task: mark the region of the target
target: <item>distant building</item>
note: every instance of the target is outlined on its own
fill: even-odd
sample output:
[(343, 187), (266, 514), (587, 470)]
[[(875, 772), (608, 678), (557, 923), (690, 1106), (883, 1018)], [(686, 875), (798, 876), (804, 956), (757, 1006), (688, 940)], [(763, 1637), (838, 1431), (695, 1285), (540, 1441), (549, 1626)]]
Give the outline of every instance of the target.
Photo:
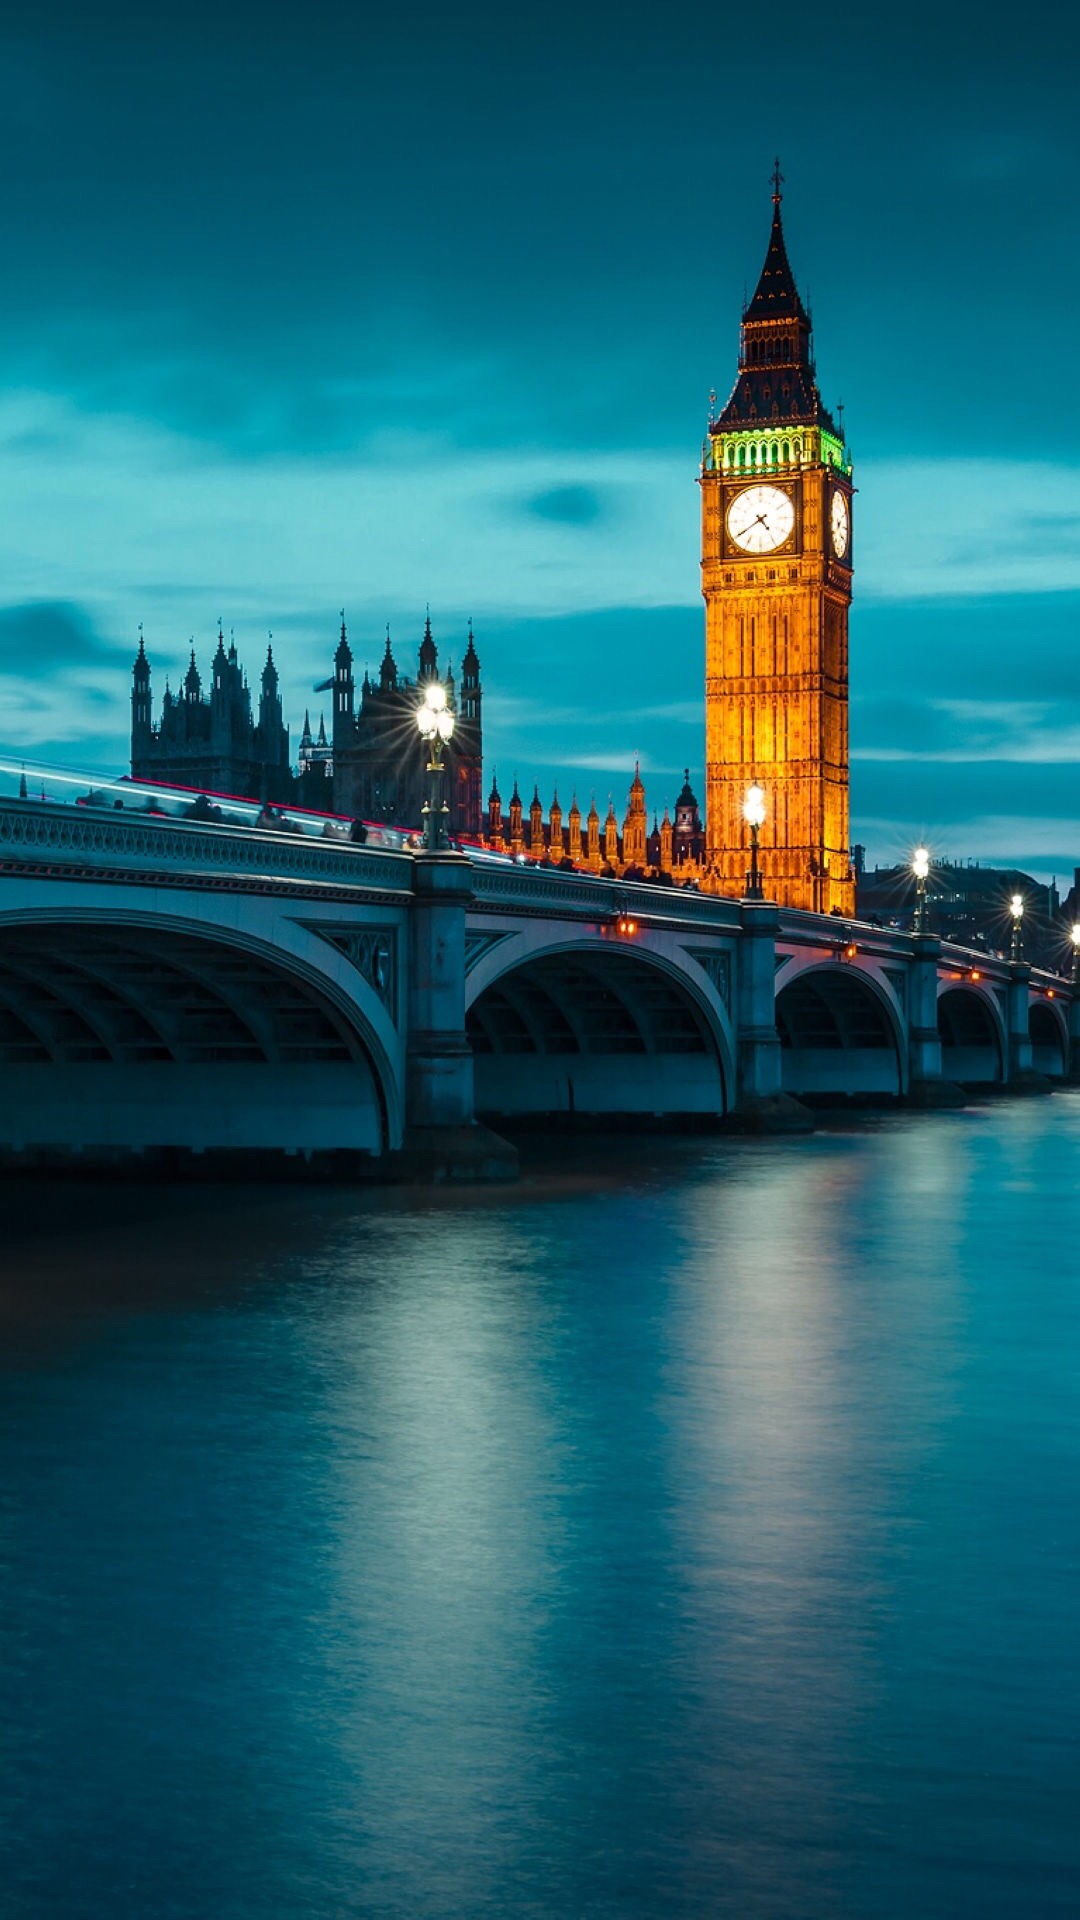
[(696, 885), (701, 878), (705, 839), (698, 802), (689, 784), (689, 769), (675, 805), (674, 824), (666, 807), (662, 822), (655, 817), (649, 832), (645, 787), (636, 762), (621, 830), (611, 796), (606, 817), (602, 822), (593, 797), (584, 820), (575, 793), (565, 817), (556, 790), (545, 822), (543, 805), (536, 785), (526, 820), (516, 775), (506, 818), (497, 782), (493, 777), (484, 823), (484, 844), (494, 850), (535, 862), (619, 877)]
[[(957, 944), (996, 953), (1008, 953), (1012, 928), (1010, 900), (1019, 893), (1025, 902), (1023, 921), (1024, 952), (1027, 959), (1055, 966), (1062, 960), (1062, 923), (1057, 885), (1044, 885), (1020, 870), (992, 868), (974, 861), (956, 862), (943, 860), (932, 864), (927, 889), (927, 924), (930, 931)], [(903, 864), (863, 872), (857, 885), (856, 910), (857, 917), (907, 929), (912, 926), (915, 902), (915, 884), (911, 866)]]
[[(179, 693), (166, 686), (159, 716), (155, 719), (150, 663), (141, 634), (132, 682), (131, 777), (278, 804), (290, 804), (418, 830), (422, 824), (426, 755), (415, 721), (424, 682), (438, 677), (438, 656), (429, 618), (425, 624), (415, 680), (398, 673), (388, 636), (377, 682), (365, 673), (357, 706), (352, 655), (343, 618), (334, 664), (332, 737), (328, 740), (322, 716), (315, 736), (306, 711), (295, 768), (290, 761), (290, 730), (284, 725), (277, 670), (269, 647), (261, 678), (257, 719), (253, 716), (251, 693), (233, 642), (227, 651), (220, 628), (208, 695), (204, 692), (193, 649)], [(442, 678), (456, 719), (455, 735), (445, 751), (449, 831), (453, 837), (480, 837), (482, 830), (482, 695), (480, 665), (470, 624), (459, 692), (450, 671)]]
[[(388, 636), (377, 682), (364, 675), (357, 711), (353, 659), (343, 618), (334, 666), (333, 695), (333, 783), (335, 811), (370, 820), (419, 827), (424, 796), (426, 759), (416, 727), (416, 710), (425, 682), (439, 678), (437, 650), (428, 617), (420, 646), (416, 680), (399, 673)], [(443, 790), (450, 809), (450, 836), (479, 838), (483, 831), (482, 782), (482, 693), (479, 663), (471, 623), (462, 668), (460, 699), (451, 670), (441, 677), (456, 718), (455, 733), (444, 753), (447, 769)]]
[(277, 672), (270, 646), (261, 677), (258, 719), (253, 719), (250, 688), (238, 661), (234, 642), (226, 653), (221, 628), (212, 665), (209, 698), (204, 694), (193, 648), (180, 691), (174, 696), (167, 681), (159, 720), (154, 721), (150, 662), (141, 636), (133, 671), (131, 745), (132, 778), (280, 802), (293, 798), (294, 783), (290, 764), (289, 733), (283, 722)]

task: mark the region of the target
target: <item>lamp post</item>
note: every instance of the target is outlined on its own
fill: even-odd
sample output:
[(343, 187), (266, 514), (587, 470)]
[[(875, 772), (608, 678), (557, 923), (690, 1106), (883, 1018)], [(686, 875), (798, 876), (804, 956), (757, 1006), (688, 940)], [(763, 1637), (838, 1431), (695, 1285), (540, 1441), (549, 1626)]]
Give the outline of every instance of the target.
[(1022, 924), (1024, 909), (1024, 899), (1021, 893), (1014, 893), (1010, 900), (1010, 910), (1012, 917), (1012, 932), (1010, 952), (1010, 959), (1015, 962), (1021, 960), (1023, 956)]
[(912, 860), (912, 867), (916, 884), (916, 900), (914, 918), (914, 931), (918, 934), (924, 934), (926, 930), (926, 903), (927, 885), (930, 863), (929, 851), (924, 847), (920, 847), (915, 850)]
[(435, 853), (446, 849), (448, 845), (447, 822), (450, 809), (442, 796), (442, 783), (444, 768), (442, 748), (452, 737), (454, 730), (454, 716), (448, 705), (446, 691), (442, 683), (434, 680), (427, 683), (422, 701), (415, 713), (421, 738), (428, 744), (427, 770), (429, 791), (422, 808), (425, 852)]
[(1080, 991), (1080, 922), (1074, 924), (1071, 930), (1071, 937), (1073, 952), (1072, 985)]
[(759, 831), (766, 817), (765, 795), (763, 789), (755, 782), (747, 791), (743, 805), (743, 816), (750, 829), (751, 841), (751, 863), (747, 879), (746, 898), (756, 900), (764, 898), (759, 869)]

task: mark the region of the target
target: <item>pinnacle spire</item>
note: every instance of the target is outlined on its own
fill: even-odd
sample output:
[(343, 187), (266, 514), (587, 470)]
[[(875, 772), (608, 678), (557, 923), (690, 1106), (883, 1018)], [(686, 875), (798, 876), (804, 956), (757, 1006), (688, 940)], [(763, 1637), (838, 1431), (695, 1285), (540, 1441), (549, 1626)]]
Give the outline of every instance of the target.
[(744, 310), (743, 321), (753, 320), (793, 318), (809, 327), (810, 321), (799, 295), (786, 250), (782, 226), (780, 185), (782, 178), (777, 160), (773, 176), (773, 218), (765, 260), (755, 293)]

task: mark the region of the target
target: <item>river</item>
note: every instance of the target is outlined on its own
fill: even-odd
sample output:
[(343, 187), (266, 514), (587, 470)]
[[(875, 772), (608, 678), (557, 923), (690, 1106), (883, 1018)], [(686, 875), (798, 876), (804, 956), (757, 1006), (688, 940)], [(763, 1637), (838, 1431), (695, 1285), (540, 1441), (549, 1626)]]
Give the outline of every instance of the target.
[(10, 1184), (0, 1191), (0, 1901), (5, 1920), (518, 1920), (938, 1920), (1036, 1920), (1080, 1911), (1080, 1091), (943, 1113), (833, 1121), (810, 1139), (586, 1142), (536, 1161), (519, 1187), (474, 1193)]

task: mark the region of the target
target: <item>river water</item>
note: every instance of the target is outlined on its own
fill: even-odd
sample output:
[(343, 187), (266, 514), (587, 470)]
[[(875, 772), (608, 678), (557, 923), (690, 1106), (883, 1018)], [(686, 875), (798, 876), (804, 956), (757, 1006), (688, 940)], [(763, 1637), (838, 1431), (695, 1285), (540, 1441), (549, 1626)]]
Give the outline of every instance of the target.
[(650, 1920), (1076, 1916), (1080, 1895), (1080, 1092), (834, 1125), (806, 1140), (617, 1142), (550, 1156), (515, 1189), (471, 1194), (23, 1185), (0, 1194), (0, 1909), (7, 1920), (338, 1920), (347, 1916)]

